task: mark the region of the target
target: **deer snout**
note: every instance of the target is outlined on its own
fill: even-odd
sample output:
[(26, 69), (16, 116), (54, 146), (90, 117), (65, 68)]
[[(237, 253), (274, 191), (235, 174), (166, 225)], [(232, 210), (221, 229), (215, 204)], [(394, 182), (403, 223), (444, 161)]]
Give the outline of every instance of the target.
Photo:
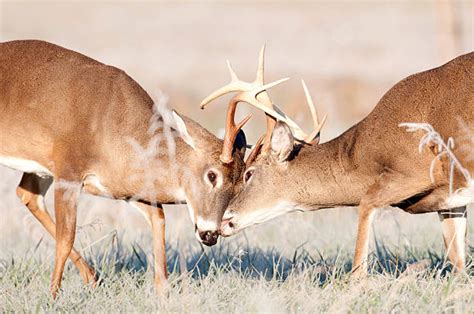
[(226, 211), (222, 219), (221, 224), (220, 230), (220, 234), (225, 237), (231, 236), (235, 231), (235, 223), (233, 220), (234, 216), (235, 216), (233, 212), (228, 212)]
[(216, 244), (219, 236), (219, 232), (217, 231), (199, 231), (198, 233), (202, 243), (208, 246), (212, 246)]
[(212, 220), (206, 219), (201, 218), (203, 217), (198, 217), (197, 222), (195, 225), (195, 234), (198, 239), (204, 244), (208, 246), (216, 245), (219, 235), (219, 231), (218, 224)]

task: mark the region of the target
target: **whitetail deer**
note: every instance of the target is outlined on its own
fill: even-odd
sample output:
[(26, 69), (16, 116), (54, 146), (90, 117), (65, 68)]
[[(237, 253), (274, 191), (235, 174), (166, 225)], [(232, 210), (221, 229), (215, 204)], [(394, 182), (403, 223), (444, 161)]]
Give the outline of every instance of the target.
[[(187, 203), (197, 235), (206, 246), (216, 244), (222, 214), (234, 192), (234, 187), (244, 169), (243, 158), (247, 143), (241, 128), (248, 118), (236, 125), (234, 121), (235, 104), (230, 103), (226, 126), (226, 139), (222, 141), (192, 120), (160, 106), (131, 78), (121, 70), (98, 62), (83, 55), (46, 42), (28, 40), (0, 43), (0, 164), (25, 172), (16, 191), (21, 200), (56, 240), (55, 265), (51, 283), (52, 295), (56, 297), (60, 285), (66, 259), (70, 257), (86, 283), (95, 283), (96, 279), (93, 270), (73, 247), (75, 237), (77, 200), (81, 191), (101, 196), (128, 201), (143, 213), (151, 225), (153, 232), (153, 245), (156, 287), (160, 290), (166, 285), (165, 222), (162, 204)], [(45, 209), (44, 196), (54, 180), (55, 224)], [(248, 89), (260, 92), (263, 87), (253, 83)]]
[(220, 235), (229, 236), (251, 225), (261, 223), (282, 214), (294, 211), (305, 211), (342, 206), (359, 206), (359, 219), (353, 269), (354, 277), (364, 276), (367, 272), (367, 259), (371, 221), (376, 208), (394, 206), (411, 213), (439, 212), (445, 244), (455, 271), (464, 270), (465, 261), (466, 206), (473, 198), (450, 194), (450, 173), (454, 176), (451, 188), (455, 190), (469, 185), (459, 171), (451, 172), (449, 162), (446, 156), (439, 158), (436, 144), (418, 152), (421, 132), (408, 133), (398, 125), (404, 122), (422, 122), (431, 124), (445, 139), (452, 137), (457, 144), (453, 152), (468, 171), (474, 171), (474, 161), (469, 150), (461, 149), (466, 142), (465, 131), (460, 127), (459, 122), (474, 123), (474, 52), (459, 57), (440, 67), (410, 76), (397, 84), (384, 95), (375, 108), (367, 117), (338, 137), (328, 142), (318, 145), (318, 133), (324, 123), (319, 123), (311, 99), (303, 82), (307, 98), (314, 117), (315, 131), (307, 136), (277, 110), (267, 103), (263, 104), (257, 99), (241, 99), (263, 110), (279, 122), (268, 127), (263, 147), (256, 145), (247, 161), (241, 189), (229, 204), (224, 215)]

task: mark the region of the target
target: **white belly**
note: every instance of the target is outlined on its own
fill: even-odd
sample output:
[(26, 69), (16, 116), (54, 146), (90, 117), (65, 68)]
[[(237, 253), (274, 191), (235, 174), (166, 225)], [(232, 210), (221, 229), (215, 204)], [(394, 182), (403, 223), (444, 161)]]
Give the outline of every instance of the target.
[(17, 170), (28, 173), (34, 173), (42, 177), (49, 177), (54, 176), (49, 169), (35, 161), (31, 160), (24, 159), (12, 157), (8, 157), (0, 156), (0, 165), (2, 165), (12, 169)]

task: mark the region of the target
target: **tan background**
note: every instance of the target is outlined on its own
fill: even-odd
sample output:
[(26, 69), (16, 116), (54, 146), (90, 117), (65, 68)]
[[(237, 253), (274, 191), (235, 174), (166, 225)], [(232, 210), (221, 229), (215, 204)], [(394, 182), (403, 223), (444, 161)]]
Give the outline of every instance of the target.
[[(303, 94), (299, 79), (305, 78), (321, 113), (329, 113), (327, 127), (323, 133), (323, 141), (332, 138), (365, 116), (388, 88), (407, 75), (440, 65), (459, 54), (473, 50), (473, 26), (474, 6), (472, 1), (457, 2), (452, 6), (421, 1), (405, 2), (277, 2), (254, 3), (249, 1), (216, 3), (90, 2), (55, 3), (51, 2), (0, 2), (0, 37), (1, 41), (31, 38), (46, 40), (83, 53), (98, 60), (125, 70), (151, 93), (160, 90), (169, 95), (171, 104), (183, 113), (200, 122), (216, 133), (221, 132), (225, 110), (223, 101), (204, 112), (198, 109), (198, 102), (214, 89), (228, 81), (225, 59), (230, 59), (239, 75), (245, 79), (253, 79), (259, 47), (267, 43), (267, 82), (288, 76), (294, 80), (271, 91), (272, 99), (301, 124), (309, 127), (308, 113), (302, 100)], [(334, 239), (347, 246), (352, 246), (356, 218), (352, 210), (291, 215), (267, 226), (247, 231), (257, 235), (265, 231), (269, 245), (289, 254), (300, 244), (307, 241), (319, 249)], [(24, 243), (35, 244), (45, 233), (16, 199), (14, 190), (19, 178), (19, 173), (0, 167), (0, 238), (1, 256), (20, 254)], [(122, 203), (87, 197), (81, 203), (79, 224), (86, 227), (99, 220), (104, 228), (122, 230), (125, 237), (136, 239), (150, 232), (141, 217)], [(417, 237), (425, 237), (419, 230), (422, 222), (438, 230), (437, 215), (411, 216), (394, 210), (392, 220), (381, 219), (380, 230), (397, 241), (416, 241)], [(166, 208), (169, 221), (168, 237), (175, 243), (180, 237), (189, 240), (190, 245), (197, 245), (192, 236), (192, 228), (185, 209)], [(253, 120), (246, 129), (251, 141), (264, 130), (262, 113), (256, 113)], [(247, 106), (242, 106), (240, 114), (251, 111)], [(40, 247), (52, 245), (45, 239)], [(301, 232), (291, 233), (296, 224)], [(99, 237), (106, 233), (99, 228)], [(436, 240), (441, 245), (439, 233)], [(286, 241), (280, 240), (283, 233)]]

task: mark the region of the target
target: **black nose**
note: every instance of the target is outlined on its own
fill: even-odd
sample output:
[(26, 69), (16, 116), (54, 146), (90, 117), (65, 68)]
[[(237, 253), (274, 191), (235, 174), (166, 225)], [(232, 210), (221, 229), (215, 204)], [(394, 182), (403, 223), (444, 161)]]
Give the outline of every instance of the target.
[(204, 244), (208, 246), (216, 245), (218, 237), (219, 236), (218, 231), (199, 231), (199, 236)]

